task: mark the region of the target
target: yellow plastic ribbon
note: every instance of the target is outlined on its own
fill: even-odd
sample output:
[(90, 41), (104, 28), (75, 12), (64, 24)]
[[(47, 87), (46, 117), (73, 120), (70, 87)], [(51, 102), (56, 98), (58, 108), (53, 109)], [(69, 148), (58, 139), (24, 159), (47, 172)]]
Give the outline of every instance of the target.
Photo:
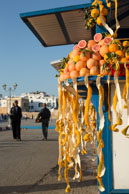
[(97, 135), (98, 145), (97, 152), (99, 159), (98, 169), (97, 172), (98, 172), (97, 175), (97, 179), (99, 183), (98, 190), (99, 188), (99, 191), (103, 192), (105, 190), (104, 186), (102, 182), (102, 177), (104, 176), (106, 168), (105, 169), (104, 163), (104, 159), (102, 149), (104, 147), (104, 143), (102, 139), (102, 133), (104, 126), (105, 118), (104, 120), (103, 108), (104, 94), (104, 90), (101, 84), (100, 79), (102, 78), (98, 77), (97, 77), (96, 81), (96, 85), (99, 91), (99, 118), (100, 116), (99, 131), (98, 130)]
[(88, 76), (85, 76), (84, 79), (85, 85), (87, 88), (88, 89), (87, 94), (87, 98), (85, 104), (85, 111), (84, 115), (85, 123), (87, 127), (87, 129), (90, 128), (89, 119), (89, 112), (90, 102), (92, 94), (92, 89), (89, 84), (88, 81)]
[(117, 36), (117, 32), (120, 27), (120, 25), (117, 18), (117, 8), (118, 4), (117, 6), (117, 0), (115, 0), (115, 16), (116, 24), (116, 28), (115, 32), (113, 36), (115, 39)]
[(124, 99), (126, 103), (127, 111), (127, 125), (121, 132), (122, 134), (129, 138), (129, 134), (127, 134), (127, 132), (129, 128), (129, 70), (126, 65), (126, 62), (124, 65), (126, 72), (126, 81), (124, 89), (125, 89), (124, 95)]

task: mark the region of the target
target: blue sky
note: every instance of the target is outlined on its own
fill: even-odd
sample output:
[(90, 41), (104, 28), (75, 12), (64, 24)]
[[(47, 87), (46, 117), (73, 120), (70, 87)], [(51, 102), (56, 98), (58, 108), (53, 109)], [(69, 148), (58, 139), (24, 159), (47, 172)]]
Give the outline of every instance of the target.
[(18, 95), (25, 92), (40, 91), (44, 91), (51, 95), (58, 96), (58, 88), (57, 79), (55, 76), (57, 72), (50, 64), (51, 61), (57, 60), (67, 56), (72, 49), (74, 45), (61, 46), (44, 48), (38, 40), (25, 24), (24, 24), (19, 15), (21, 13), (42, 10), (51, 8), (62, 7), (71, 5), (80, 4), (86, 3), (87, 0), (21, 0), (0, 0), (0, 68), (0, 93), (4, 96), (9, 94), (3, 90), (2, 86), (3, 82), (7, 84), (7, 88), (12, 87), (15, 82), (19, 85), (16, 90), (13, 94)]

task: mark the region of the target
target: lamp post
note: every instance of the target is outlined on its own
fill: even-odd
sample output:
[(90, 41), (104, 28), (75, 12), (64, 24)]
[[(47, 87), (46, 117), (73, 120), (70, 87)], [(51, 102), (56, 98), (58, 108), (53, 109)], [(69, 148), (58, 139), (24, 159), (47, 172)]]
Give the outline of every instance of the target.
[[(7, 89), (7, 85), (5, 84), (2, 85), (3, 89), (7, 92), (9, 92), (9, 97), (8, 110), (8, 114), (10, 114), (11, 104), (11, 95), (12, 91), (14, 91), (17, 87), (18, 86), (15, 82), (13, 85), (13, 88), (9, 87)], [(10, 116), (8, 119), (8, 127), (12, 126), (11, 125)]]

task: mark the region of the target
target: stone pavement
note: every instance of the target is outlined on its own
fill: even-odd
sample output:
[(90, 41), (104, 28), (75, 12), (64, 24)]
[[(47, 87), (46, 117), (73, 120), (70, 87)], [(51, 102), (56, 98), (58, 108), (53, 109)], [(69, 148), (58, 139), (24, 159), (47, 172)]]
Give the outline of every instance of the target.
[[(42, 135), (41, 130), (22, 130), (22, 142), (16, 142), (12, 139), (12, 135), (11, 131), (6, 131), (0, 132), (0, 168), (0, 194), (12, 194), (16, 193), (33, 194), (61, 194), (65, 193), (66, 183), (63, 176), (61, 182), (57, 182), (58, 172), (58, 168), (57, 164), (58, 156), (58, 134), (53, 130), (49, 130), (49, 137), (48, 141), (41, 141)], [(69, 171), (69, 179), (71, 187), (71, 193), (80, 194), (97, 194), (96, 168), (97, 164), (96, 163), (96, 154), (93, 154), (93, 146), (88, 146), (88, 155), (82, 157), (83, 181), (79, 182), (72, 180), (74, 173), (74, 169)]]

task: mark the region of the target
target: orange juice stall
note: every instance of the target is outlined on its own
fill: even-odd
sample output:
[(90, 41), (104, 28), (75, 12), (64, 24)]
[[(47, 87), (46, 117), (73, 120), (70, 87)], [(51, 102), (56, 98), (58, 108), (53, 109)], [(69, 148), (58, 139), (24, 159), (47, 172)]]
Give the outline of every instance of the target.
[(128, 182), (129, 178), (129, 156), (128, 152), (129, 140), (129, 135), (128, 131), (129, 125), (129, 40), (129, 2), (126, 0), (113, 1), (103, 0), (96, 0), (94, 1), (86, 0), (86, 4), (40, 11), (24, 13), (20, 15), (22, 19), (42, 44), (45, 47), (63, 45), (74, 44), (72, 51), (60, 61), (51, 63), (58, 71), (59, 102), (58, 113), (55, 130), (59, 133), (59, 154), (58, 163), (59, 167), (58, 174), (58, 182), (62, 177), (62, 169), (64, 169), (64, 175), (67, 185), (65, 192), (70, 192), (70, 185), (68, 177), (68, 173), (71, 168), (75, 168), (75, 174), (73, 178), (81, 181), (83, 177), (80, 154), (87, 156), (87, 143), (93, 142), (97, 132), (97, 171), (98, 191), (107, 194), (129, 193), (129, 186)]

